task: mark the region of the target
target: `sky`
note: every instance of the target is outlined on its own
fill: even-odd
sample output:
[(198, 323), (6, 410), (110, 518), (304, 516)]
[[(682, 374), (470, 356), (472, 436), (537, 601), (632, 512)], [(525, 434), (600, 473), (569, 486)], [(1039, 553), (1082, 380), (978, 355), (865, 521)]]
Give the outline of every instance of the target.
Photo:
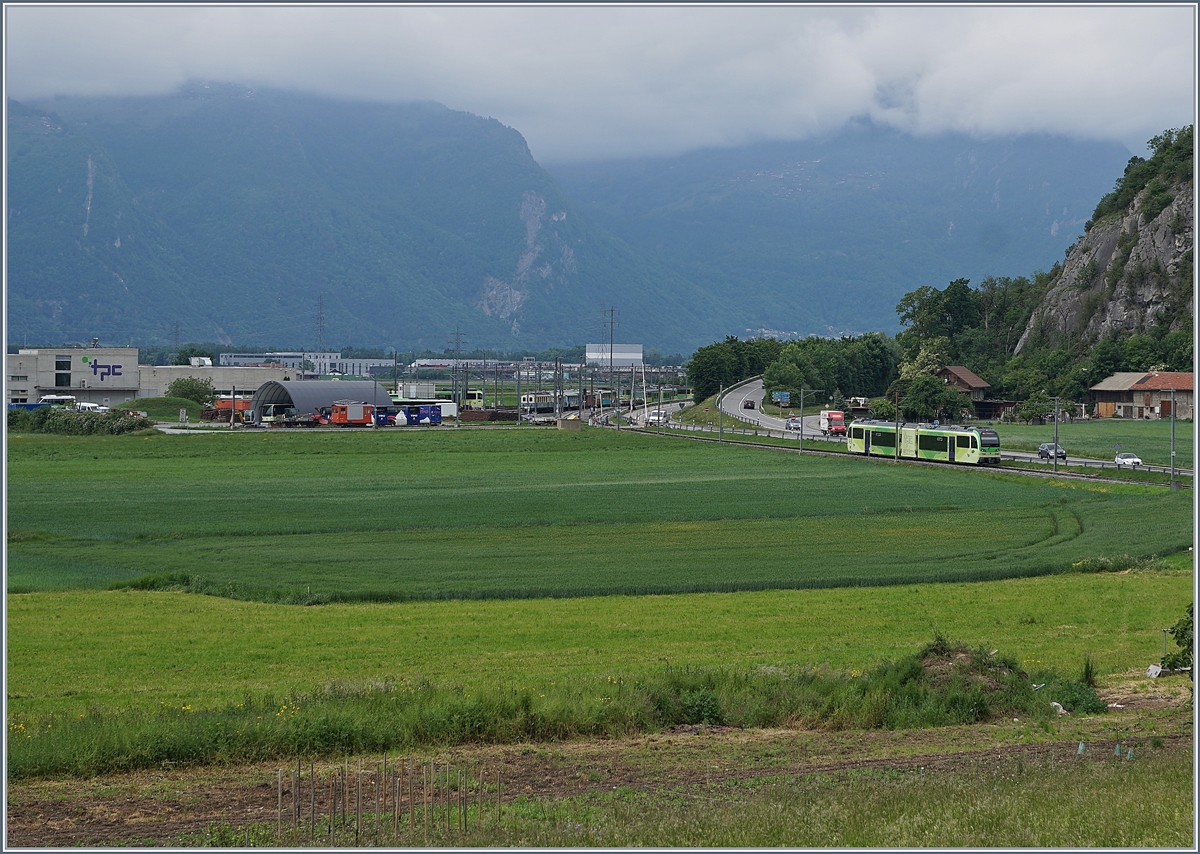
[(866, 118), (920, 135), (952, 131), (987, 137), (1039, 132), (1117, 141), (1140, 154), (1152, 135), (1193, 122), (1196, 108), (1196, 10), (1196, 4), (965, 6), (842, 5), (728, 6), (459, 6), (41, 5), (5, 4), (5, 84), (8, 97), (20, 100), (52, 96), (165, 94), (192, 79), (289, 89), (336, 97), (394, 102), (426, 99), (500, 121), (523, 133), (535, 158), (544, 163), (660, 155), (767, 140), (798, 140), (835, 131), (851, 120)]

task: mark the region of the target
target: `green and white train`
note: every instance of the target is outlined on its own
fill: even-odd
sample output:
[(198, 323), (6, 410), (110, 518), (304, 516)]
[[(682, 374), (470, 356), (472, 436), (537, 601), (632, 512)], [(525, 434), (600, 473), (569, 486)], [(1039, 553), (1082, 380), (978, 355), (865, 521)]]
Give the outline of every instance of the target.
[[(937, 461), (970, 465), (998, 465), (1000, 461), (1000, 441), (996, 430), (989, 428), (900, 423), (898, 430), (895, 422), (873, 421), (855, 421), (850, 425), (847, 443), (849, 452), (870, 456)], [(899, 432), (899, 452), (897, 455), (897, 432)]]

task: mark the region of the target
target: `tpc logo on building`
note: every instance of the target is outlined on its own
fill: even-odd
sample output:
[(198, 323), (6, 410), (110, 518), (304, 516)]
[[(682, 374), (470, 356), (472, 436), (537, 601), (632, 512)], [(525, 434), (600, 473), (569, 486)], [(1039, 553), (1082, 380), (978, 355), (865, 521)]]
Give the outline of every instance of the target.
[(102, 381), (108, 377), (117, 377), (122, 376), (122, 364), (101, 364), (87, 356), (83, 356), (82, 360), (85, 365), (90, 364), (93, 371), (93, 376), (98, 378)]

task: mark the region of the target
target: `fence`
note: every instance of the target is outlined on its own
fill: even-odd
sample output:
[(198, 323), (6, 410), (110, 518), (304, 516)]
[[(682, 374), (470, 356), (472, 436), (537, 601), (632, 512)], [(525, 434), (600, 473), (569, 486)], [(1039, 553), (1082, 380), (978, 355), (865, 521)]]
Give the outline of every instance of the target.
[(502, 826), (502, 781), (498, 769), (493, 777), (480, 766), (473, 776), (467, 768), (408, 757), (387, 758), (386, 754), (365, 770), (362, 758), (354, 770), (348, 759), (337, 765), (320, 768), (310, 761), (307, 770), (299, 758), (293, 768), (277, 770), (276, 828), (278, 845), (351, 846), (357, 847), (400, 844), (410, 847), (448, 838), (461, 839), (486, 828)]

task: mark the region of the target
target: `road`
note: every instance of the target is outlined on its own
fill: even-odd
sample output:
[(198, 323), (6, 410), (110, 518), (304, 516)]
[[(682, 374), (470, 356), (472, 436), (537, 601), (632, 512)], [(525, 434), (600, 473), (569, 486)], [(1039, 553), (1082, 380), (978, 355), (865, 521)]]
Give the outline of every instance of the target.
[[(764, 428), (772, 430), (785, 431), (785, 419), (774, 417), (762, 412), (761, 408), (764, 391), (761, 380), (755, 380), (727, 392), (721, 401), (721, 408), (724, 413)], [(804, 438), (822, 438), (819, 427), (820, 421), (819, 415), (804, 416)], [(744, 408), (745, 400), (754, 400), (754, 410)], [(833, 441), (841, 441), (840, 437), (829, 437)], [(794, 433), (799, 437), (799, 430)]]

